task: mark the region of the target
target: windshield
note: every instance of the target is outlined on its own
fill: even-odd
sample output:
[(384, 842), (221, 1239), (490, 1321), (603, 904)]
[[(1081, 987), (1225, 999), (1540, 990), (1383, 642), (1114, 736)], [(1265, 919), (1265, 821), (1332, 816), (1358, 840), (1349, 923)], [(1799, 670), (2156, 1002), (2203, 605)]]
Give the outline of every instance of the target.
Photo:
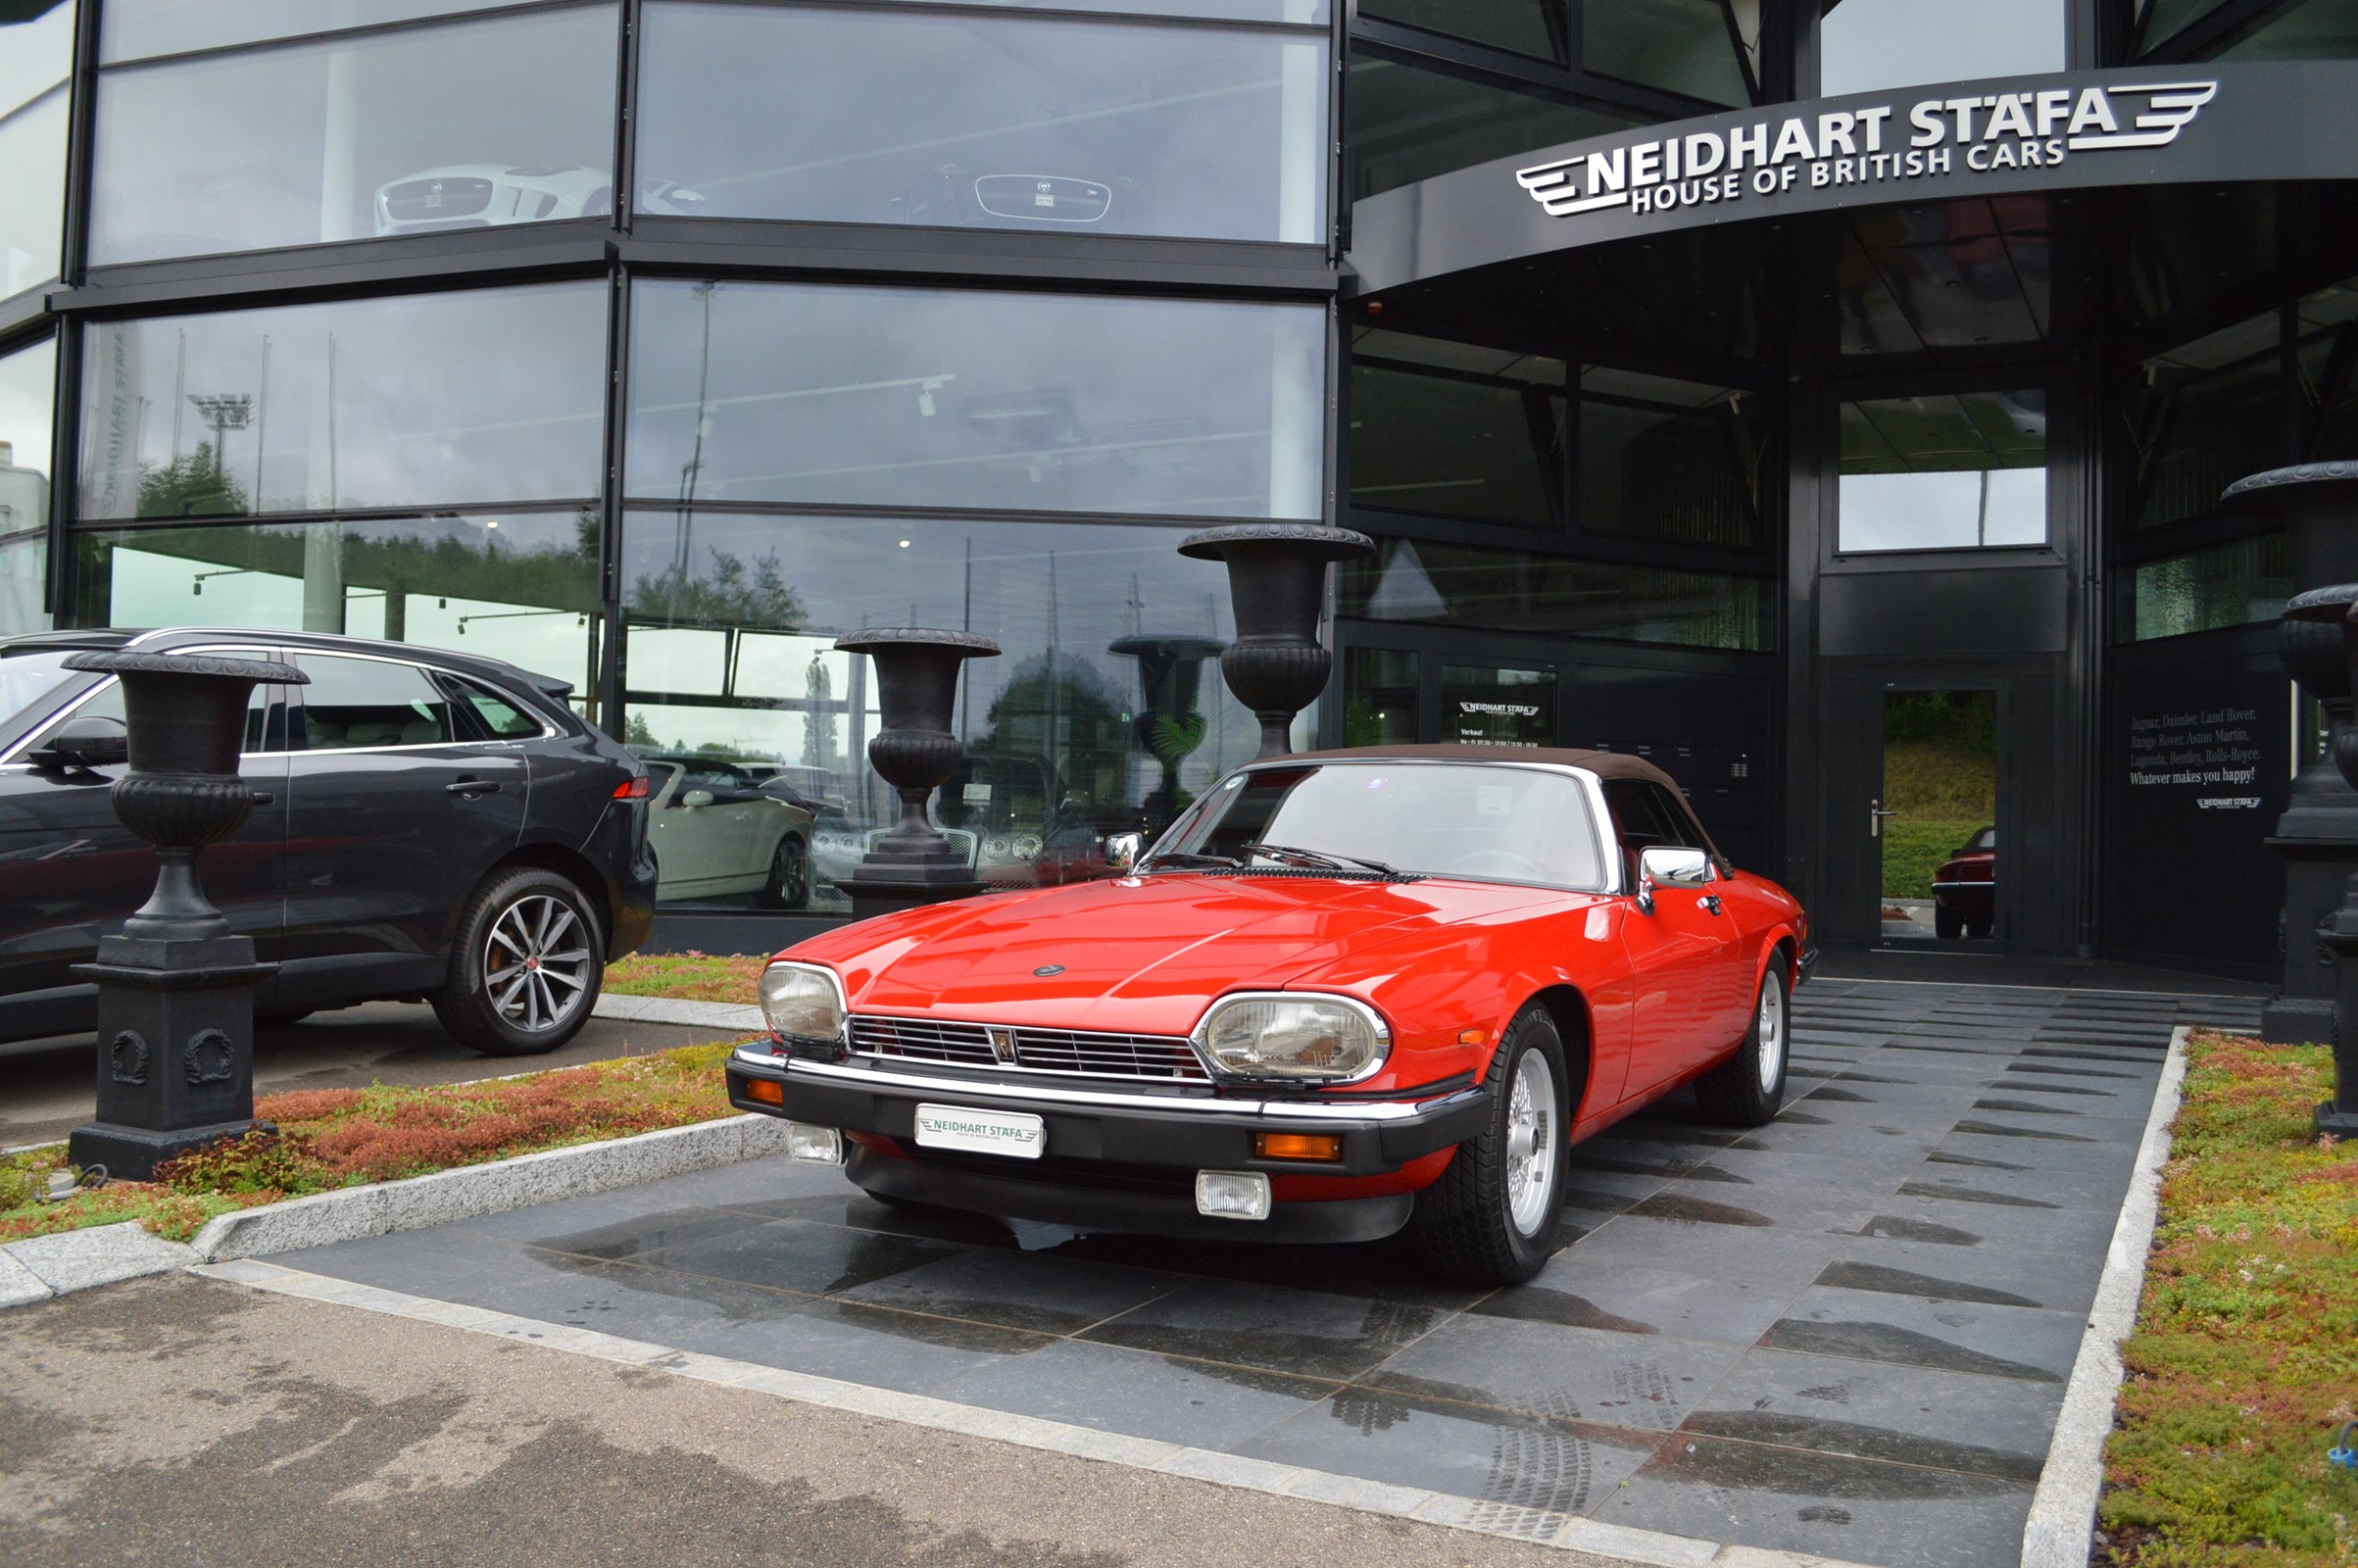
[(1400, 762), (1333, 762), (1310, 765), (1265, 767), (1229, 778), (1156, 849), (1154, 859), (1211, 857), (1247, 863), (1284, 860), (1269, 849), (1300, 850), (1429, 875), (1596, 890), (1603, 885), (1598, 840), (1583, 786), (1569, 774), (1511, 765)]
[(37, 703), (46, 707), (48, 699), (87, 677), (64, 668), (65, 651), (33, 653), (0, 659), (0, 728), (10, 727), (7, 721), (23, 714)]

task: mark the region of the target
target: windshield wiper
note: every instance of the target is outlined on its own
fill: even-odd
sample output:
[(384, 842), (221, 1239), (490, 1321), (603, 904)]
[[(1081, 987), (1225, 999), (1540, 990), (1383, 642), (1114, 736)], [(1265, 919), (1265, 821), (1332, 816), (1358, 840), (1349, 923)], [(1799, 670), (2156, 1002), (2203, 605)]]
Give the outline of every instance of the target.
[(1245, 851), (1265, 855), (1277, 859), (1297, 858), (1324, 868), (1340, 870), (1358, 867), (1395, 880), (1414, 880), (1418, 875), (1375, 859), (1295, 847), (1254, 842), (1240, 845)]
[(1142, 862), (1136, 869), (1143, 872), (1164, 864), (1208, 866), (1231, 869), (1241, 868), (1244, 862), (1233, 858), (1209, 853), (1183, 851), (1169, 851), (1153, 857)]

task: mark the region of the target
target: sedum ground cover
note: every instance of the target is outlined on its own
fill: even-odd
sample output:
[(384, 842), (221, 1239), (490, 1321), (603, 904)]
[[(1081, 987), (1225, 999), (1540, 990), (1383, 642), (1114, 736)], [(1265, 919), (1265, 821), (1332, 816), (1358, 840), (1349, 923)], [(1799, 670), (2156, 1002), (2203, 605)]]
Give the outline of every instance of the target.
[(2108, 1489), (2100, 1509), (2097, 1562), (2151, 1568), (2350, 1563), (2358, 1553), (2358, 1472), (2329, 1467), (2324, 1456), (2341, 1424), (2358, 1417), (2358, 1150), (2311, 1136), (2312, 1107), (2332, 1093), (2331, 1055), (2324, 1048), (2268, 1048), (2250, 1040), (2197, 1033), (2190, 1043), (2188, 1075), (2162, 1192), (2160, 1216), (2136, 1335), (2122, 1348), (2128, 1375), (2107, 1451)]
[(750, 1005), (758, 1004), (758, 982), (769, 955), (710, 955), (694, 951), (671, 955), (632, 955), (608, 966), (603, 987), (608, 992), (622, 995), (676, 998)]
[(258, 1098), (255, 1113), (279, 1129), (192, 1152), (160, 1168), (153, 1183), (115, 1183), (51, 1205), (33, 1198), (66, 1159), (62, 1144), (0, 1157), (0, 1241), (134, 1219), (167, 1239), (185, 1241), (215, 1214), (304, 1195), (730, 1116), (720, 1066), (732, 1045), (716, 1043), (506, 1079), (465, 1084), (300, 1091)]

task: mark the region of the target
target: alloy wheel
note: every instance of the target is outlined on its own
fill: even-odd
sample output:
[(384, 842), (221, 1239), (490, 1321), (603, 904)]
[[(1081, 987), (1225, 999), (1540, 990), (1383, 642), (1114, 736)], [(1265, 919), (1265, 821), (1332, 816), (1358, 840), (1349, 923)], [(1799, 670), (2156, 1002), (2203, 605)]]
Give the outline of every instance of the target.
[(594, 958), (583, 922), (563, 900), (547, 894), (532, 894), (508, 906), (493, 923), (485, 944), (483, 968), (487, 995), (500, 1017), (513, 1027), (532, 1034), (548, 1030), (566, 1020), (588, 992)]
[(1556, 1098), (1550, 1067), (1539, 1051), (1526, 1052), (1515, 1065), (1508, 1106), (1506, 1134), (1506, 1190), (1510, 1218), (1519, 1234), (1534, 1238), (1545, 1221), (1559, 1153), (1560, 1138), (1556, 1129)]
[(1758, 1041), (1757, 1058), (1760, 1085), (1764, 1094), (1774, 1092), (1782, 1071), (1785, 1049), (1786, 1006), (1784, 990), (1773, 974), (1763, 982), (1755, 1027)]

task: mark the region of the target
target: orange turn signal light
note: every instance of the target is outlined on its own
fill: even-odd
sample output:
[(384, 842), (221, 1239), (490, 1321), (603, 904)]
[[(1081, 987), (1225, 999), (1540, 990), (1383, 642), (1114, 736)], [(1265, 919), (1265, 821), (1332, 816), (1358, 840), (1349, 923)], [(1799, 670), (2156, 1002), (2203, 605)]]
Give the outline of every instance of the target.
[(1262, 1132), (1254, 1135), (1255, 1157), (1266, 1159), (1288, 1159), (1337, 1162), (1342, 1156), (1342, 1137), (1336, 1135)]
[(744, 1089), (746, 1099), (783, 1108), (783, 1085), (778, 1082), (762, 1079), (746, 1079)]
[(1456, 1038), (1458, 1044), (1466, 1046), (1480, 1046), (1486, 1042), (1487, 1034), (1485, 1030), (1478, 1028), (1460, 1030)]

